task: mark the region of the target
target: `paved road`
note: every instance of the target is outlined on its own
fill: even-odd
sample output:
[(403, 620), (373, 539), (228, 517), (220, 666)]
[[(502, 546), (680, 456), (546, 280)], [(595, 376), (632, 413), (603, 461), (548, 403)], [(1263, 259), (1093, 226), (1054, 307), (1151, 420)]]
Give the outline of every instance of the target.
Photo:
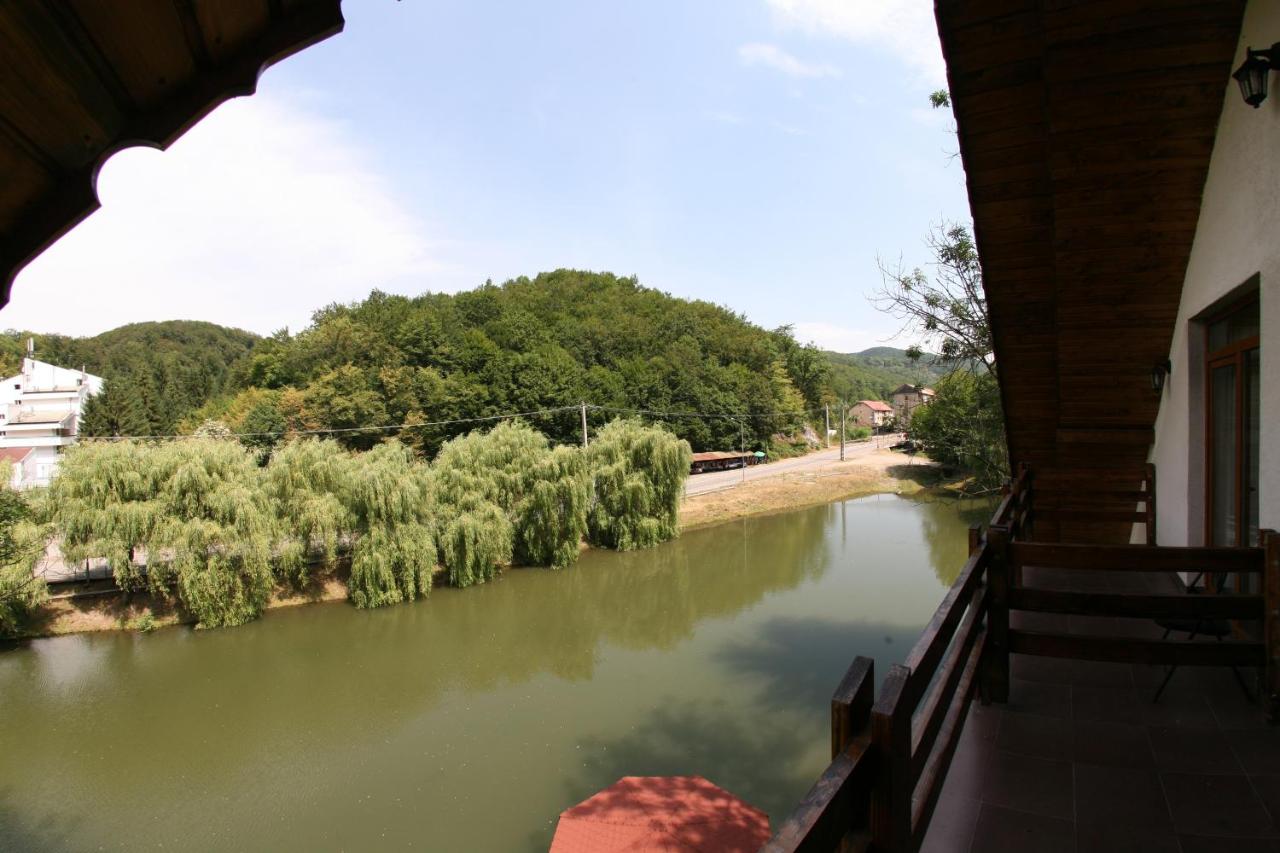
[[(697, 495), (735, 486), (745, 481), (752, 481), (822, 466), (839, 460), (839, 449), (838, 445), (801, 457), (785, 459), (744, 469), (737, 469), (693, 475), (686, 481), (685, 495)], [(879, 436), (863, 442), (849, 442), (846, 446), (845, 456), (846, 460), (869, 454), (903, 440), (900, 434)]]

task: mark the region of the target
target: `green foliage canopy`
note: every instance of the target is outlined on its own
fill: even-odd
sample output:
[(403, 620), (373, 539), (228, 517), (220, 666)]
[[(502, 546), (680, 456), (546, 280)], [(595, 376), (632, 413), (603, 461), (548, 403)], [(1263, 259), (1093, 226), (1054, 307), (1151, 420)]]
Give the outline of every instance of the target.
[(615, 420), (602, 429), (588, 449), (587, 460), (594, 484), (594, 500), (588, 516), (589, 539), (593, 544), (624, 550), (651, 546), (678, 536), (678, 506), (684, 483), (689, 475), (691, 450), (687, 442), (660, 428), (645, 426), (633, 420)]

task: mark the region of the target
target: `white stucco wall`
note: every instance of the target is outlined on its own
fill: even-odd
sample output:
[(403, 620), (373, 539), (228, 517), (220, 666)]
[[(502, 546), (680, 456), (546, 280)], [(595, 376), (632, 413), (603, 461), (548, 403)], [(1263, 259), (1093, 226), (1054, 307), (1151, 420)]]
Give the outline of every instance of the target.
[[(1167, 546), (1204, 543), (1204, 412), (1201, 403), (1204, 378), (1202, 329), (1190, 321), (1257, 274), (1260, 278), (1262, 392), (1260, 527), (1280, 529), (1280, 442), (1272, 425), (1280, 423), (1280, 74), (1271, 73), (1269, 98), (1256, 110), (1244, 104), (1234, 79), (1223, 80), (1224, 107), (1214, 148), (1170, 354), (1172, 366), (1155, 429), (1156, 438), (1151, 457), (1158, 470), (1158, 542)], [(1246, 47), (1265, 48), (1280, 40), (1280, 1), (1252, 0), (1248, 4), (1233, 69), (1244, 60)]]

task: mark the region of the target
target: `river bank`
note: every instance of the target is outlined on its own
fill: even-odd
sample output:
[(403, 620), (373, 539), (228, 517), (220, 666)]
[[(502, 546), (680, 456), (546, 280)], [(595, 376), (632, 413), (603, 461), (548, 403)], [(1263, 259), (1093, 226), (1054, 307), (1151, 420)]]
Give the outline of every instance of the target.
[(834, 460), (800, 470), (784, 472), (766, 479), (751, 480), (715, 491), (688, 496), (682, 502), (680, 513), (681, 530), (690, 530), (748, 517), (785, 511), (874, 494), (892, 493), (910, 495), (938, 485), (941, 479), (937, 467), (921, 456), (911, 457), (886, 449), (859, 455), (846, 461)]
[[(0, 850), (80, 850), (158, 847), (207, 851), (377, 849), (548, 851), (558, 814), (625, 775), (705, 775), (780, 821), (830, 762), (830, 694), (854, 655), (872, 656), (878, 673), (905, 657), (966, 558), (968, 526), (991, 510), (969, 510), (965, 502), (901, 499), (889, 494), (693, 530), (659, 547), (624, 552), (592, 548), (567, 570), (514, 570), (474, 589), (437, 588), (426, 603), (362, 610), (347, 604), (285, 608), (232, 630), (92, 633), (26, 642), (0, 654), (0, 685), (7, 723), (0, 730), (0, 777), (18, 781), (4, 787)], [(521, 793), (494, 808), (494, 779)]]
[[(884, 449), (843, 462), (837, 461), (684, 498), (680, 512), (681, 531), (688, 531), (755, 516), (766, 515), (875, 494), (914, 495), (935, 486), (939, 480), (936, 467), (919, 456), (912, 458)], [(105, 631), (145, 631), (194, 621), (172, 603), (144, 593), (120, 594), (107, 580), (66, 586), (37, 610), (23, 638)], [(344, 563), (335, 569), (314, 572), (306, 588), (278, 587), (265, 607), (270, 610), (348, 599), (347, 569)], [(443, 571), (437, 573), (437, 584), (444, 584)]]

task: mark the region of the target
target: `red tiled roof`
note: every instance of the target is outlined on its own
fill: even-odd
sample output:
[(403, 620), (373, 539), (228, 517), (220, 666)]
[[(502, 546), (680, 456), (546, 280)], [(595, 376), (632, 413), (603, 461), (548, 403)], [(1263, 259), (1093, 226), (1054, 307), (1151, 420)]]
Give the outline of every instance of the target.
[(549, 853), (641, 853), (645, 851), (722, 851), (726, 853), (754, 853), (771, 838), (767, 814), (699, 776), (679, 777), (626, 777), (561, 814)]
[(35, 448), (30, 446), (15, 447), (11, 446), (0, 448), (0, 461), (16, 462), (20, 462), (24, 460), (28, 454), (32, 452)]
[(866, 406), (874, 411), (889, 412), (893, 411), (889, 405), (881, 401), (873, 400), (860, 400), (857, 404)]

